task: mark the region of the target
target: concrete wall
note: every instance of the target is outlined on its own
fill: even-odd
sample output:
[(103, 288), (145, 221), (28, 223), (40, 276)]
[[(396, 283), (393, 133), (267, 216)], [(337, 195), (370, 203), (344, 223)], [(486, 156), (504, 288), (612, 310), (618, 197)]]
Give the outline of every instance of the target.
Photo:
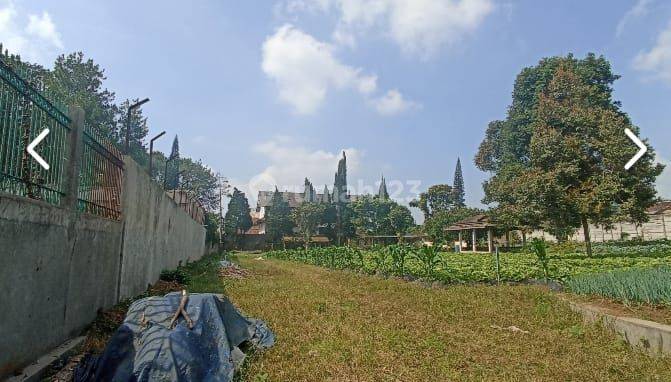
[(156, 281), (162, 270), (176, 268), (179, 264), (199, 259), (205, 252), (205, 228), (195, 221), (170, 198), (157, 183), (152, 181), (143, 170), (132, 160), (125, 158), (124, 181), (122, 195), (122, 209), (124, 213), (124, 229), (121, 276), (119, 290), (121, 298), (131, 297), (145, 291), (148, 285)]
[[(590, 235), (592, 242), (602, 242), (614, 240), (620, 240), (623, 235), (628, 239), (638, 238), (644, 240), (671, 239), (671, 211), (666, 211), (662, 213), (649, 215), (649, 221), (638, 227), (634, 224), (630, 223), (615, 223), (613, 229), (604, 229), (603, 227), (592, 224), (589, 225)], [(536, 230), (527, 236), (533, 238), (538, 237), (552, 242), (556, 242), (556, 238), (551, 234), (542, 230)], [(571, 241), (584, 242), (584, 231), (580, 228), (569, 238)]]
[(146, 290), (148, 284), (156, 281), (163, 269), (175, 269), (179, 264), (202, 257), (205, 249), (205, 229), (182, 209), (131, 159), (125, 158), (122, 198), (122, 221), (116, 221), (77, 212), (73, 207), (59, 207), (26, 198), (0, 194), (0, 378), (24, 366), (79, 332), (94, 319), (98, 310), (110, 307), (123, 298), (132, 297)]
[(118, 262), (121, 243), (121, 222), (81, 214), (37, 201), (2, 194), (0, 198), (0, 377), (29, 362), (83, 329), (94, 318), (98, 309), (113, 306), (117, 300), (116, 291)]

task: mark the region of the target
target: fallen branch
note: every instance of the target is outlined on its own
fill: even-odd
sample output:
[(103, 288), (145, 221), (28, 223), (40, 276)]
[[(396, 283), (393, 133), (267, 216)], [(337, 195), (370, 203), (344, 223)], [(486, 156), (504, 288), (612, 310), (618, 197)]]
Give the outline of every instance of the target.
[(184, 317), (187, 322), (189, 330), (193, 328), (193, 322), (188, 315), (185, 309), (188, 299), (188, 295), (186, 290), (182, 290), (182, 295), (179, 306), (174, 315), (170, 323), (169, 328), (172, 329), (175, 327), (176, 321), (180, 315), (184, 316)]

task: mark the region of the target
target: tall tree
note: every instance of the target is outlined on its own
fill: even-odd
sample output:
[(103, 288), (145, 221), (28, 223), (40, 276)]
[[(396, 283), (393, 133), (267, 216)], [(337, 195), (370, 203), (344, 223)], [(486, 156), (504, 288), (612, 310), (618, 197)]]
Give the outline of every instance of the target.
[(335, 221), (334, 230), (336, 234), (336, 244), (340, 245), (343, 239), (346, 235), (348, 221), (346, 215), (346, 206), (349, 201), (349, 197), (347, 187), (347, 176), (346, 155), (343, 150), (343, 155), (338, 164), (338, 168), (335, 176), (332, 202), (335, 203)]
[(171, 148), (171, 152), (169, 157), (170, 161), (167, 168), (167, 172), (166, 187), (169, 189), (176, 189), (180, 187), (180, 171), (182, 170), (181, 165), (179, 146), (178, 136), (175, 135)]
[(85, 121), (87, 125), (95, 127), (118, 143), (121, 143), (121, 135), (115, 120), (115, 114), (119, 111), (115, 103), (115, 94), (104, 87), (103, 83), (106, 79), (103, 69), (91, 59), (85, 59), (83, 52), (76, 52), (66, 55), (61, 55), (57, 57), (51, 74), (47, 80), (48, 93), (61, 100), (68, 105), (77, 105), (85, 111)]
[(283, 197), (276, 187), (271, 200), (271, 203), (265, 215), (266, 236), (269, 242), (273, 244), (278, 243), (286, 235), (290, 234), (293, 228), (293, 224), (291, 216), (291, 210), (287, 201)]
[(205, 216), (206, 236), (206, 243), (212, 245), (219, 244), (219, 218), (218, 214), (210, 212), (206, 212)]
[(180, 158), (180, 154), (178, 137), (179, 136), (175, 135), (171, 148), (170, 158)]
[(352, 222), (358, 234), (363, 235), (396, 235), (400, 237), (406, 233), (414, 224), (414, 220), (408, 208), (400, 205), (393, 200), (369, 196), (363, 196), (352, 203)]
[(525, 69), (518, 75), (513, 92), (513, 101), (505, 121), (495, 121), (490, 124), (474, 162), (479, 168), (493, 174), (485, 184), (485, 203), (496, 203), (499, 216), (507, 220), (508, 225), (547, 225), (560, 241), (582, 225), (587, 241), (587, 251), (591, 251), (589, 240), (588, 223), (607, 224), (617, 217), (639, 222), (646, 218), (644, 211), (655, 199), (654, 179), (661, 173), (662, 166), (654, 164), (654, 153), (652, 149), (629, 171), (623, 170), (624, 163), (636, 152), (636, 147), (629, 142), (624, 133), (624, 127), (639, 132), (620, 108), (620, 103), (612, 99), (613, 83), (620, 77), (612, 73), (609, 62), (604, 58), (589, 54), (583, 59), (576, 59), (572, 56), (543, 59), (537, 66)]
[(125, 133), (128, 126), (130, 126), (130, 156), (139, 164), (145, 167), (148, 166), (148, 154), (145, 145), (145, 140), (148, 134), (147, 119), (143, 114), (141, 108), (132, 108), (129, 119), (128, 110), (131, 105), (139, 101), (139, 99), (128, 100), (127, 98), (117, 109), (117, 120), (115, 134), (116, 140), (121, 143), (125, 142)]
[(179, 159), (179, 163), (181, 183), (180, 187), (185, 190), (189, 191), (190, 194), (202, 204), (204, 208), (210, 211), (216, 211), (219, 207), (218, 180), (212, 169), (203, 164), (201, 160), (195, 161), (190, 158), (187, 157)]
[[(592, 84), (582, 81), (571, 64), (565, 63), (558, 67), (546, 90), (540, 94), (530, 147), (530, 168), (527, 172), (536, 182), (533, 195), (534, 200), (540, 205), (556, 206), (560, 215), (569, 214), (576, 217), (583, 229), (588, 256), (592, 254), (589, 227), (589, 223), (608, 224), (619, 211), (618, 205), (624, 205), (631, 208), (627, 211), (629, 220), (639, 222), (646, 208), (654, 203), (655, 197), (654, 181), (664, 168), (653, 164), (654, 154), (644, 157), (631, 172), (622, 167), (637, 150), (624, 133), (625, 128), (638, 132), (629, 119), (615, 104), (602, 102), (605, 97)], [(552, 219), (557, 215), (553, 209), (545, 209), (545, 219)]]
[(465, 207), (465, 191), (464, 182), (460, 158), (458, 158), (455, 169), (453, 184), (453, 201), (456, 207)]
[(334, 184), (333, 197), (332, 199), (334, 203), (345, 203), (348, 201), (347, 178), (347, 174), (346, 155), (343, 150), (342, 157), (338, 163), (338, 167), (337, 171), (335, 175)]
[(317, 230), (322, 221), (326, 207), (323, 203), (308, 202), (304, 202), (294, 209), (292, 213), (292, 218), (296, 226), (303, 237), (305, 248), (308, 248), (313, 236), (317, 234)]
[(410, 202), (411, 207), (419, 208), (423, 212), (425, 219), (429, 219), (431, 216), (440, 211), (447, 211), (451, 209), (455, 206), (454, 195), (452, 187), (446, 184), (440, 184), (429, 187), (428, 192), (421, 193), (419, 198)]
[(388, 215), (387, 219), (391, 228), (398, 238), (398, 241), (401, 242), (404, 235), (406, 235), (411, 228), (415, 225), (414, 219), (410, 211), (407, 207), (398, 204), (394, 204), (391, 208)]
[(227, 236), (232, 238), (237, 242), (240, 236), (252, 226), (249, 204), (245, 194), (236, 188), (234, 188), (224, 220), (224, 231)]

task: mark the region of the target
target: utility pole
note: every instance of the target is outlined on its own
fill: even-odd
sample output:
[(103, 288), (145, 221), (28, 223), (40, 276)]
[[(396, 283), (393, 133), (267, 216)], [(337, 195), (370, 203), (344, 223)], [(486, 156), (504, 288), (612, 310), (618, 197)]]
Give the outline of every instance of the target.
[(158, 139), (164, 135), (167, 132), (163, 131), (162, 132), (154, 137), (150, 140), (149, 161), (149, 175), (153, 180), (153, 149), (154, 141)]
[(149, 97), (130, 105), (127, 110), (126, 129), (125, 143), (125, 147), (126, 155), (130, 155), (130, 151), (131, 151), (130, 147), (131, 133), (130, 134), (131, 128), (131, 119), (132, 111), (147, 102), (149, 102)]

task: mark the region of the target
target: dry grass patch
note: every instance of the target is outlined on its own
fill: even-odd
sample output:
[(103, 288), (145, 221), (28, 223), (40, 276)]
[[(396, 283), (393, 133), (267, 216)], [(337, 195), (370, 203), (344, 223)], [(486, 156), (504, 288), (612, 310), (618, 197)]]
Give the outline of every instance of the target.
[[(667, 358), (652, 358), (630, 349), (614, 335), (596, 326), (586, 325), (563, 303), (541, 288), (532, 286), (455, 286), (443, 289), (430, 289), (417, 284), (325, 269), (308, 265), (274, 260), (254, 260), (257, 256), (240, 255), (237, 259), (242, 267), (252, 271), (252, 275), (242, 280), (220, 280), (216, 268), (193, 277), (191, 291), (225, 291), (246, 314), (266, 320), (277, 335), (276, 346), (251, 358), (241, 378), (245, 380), (298, 381), (412, 381), (435, 380), (607, 380), (612, 381), (671, 380), (671, 360)], [(491, 326), (507, 327), (515, 326), (530, 333), (496, 329)]]

